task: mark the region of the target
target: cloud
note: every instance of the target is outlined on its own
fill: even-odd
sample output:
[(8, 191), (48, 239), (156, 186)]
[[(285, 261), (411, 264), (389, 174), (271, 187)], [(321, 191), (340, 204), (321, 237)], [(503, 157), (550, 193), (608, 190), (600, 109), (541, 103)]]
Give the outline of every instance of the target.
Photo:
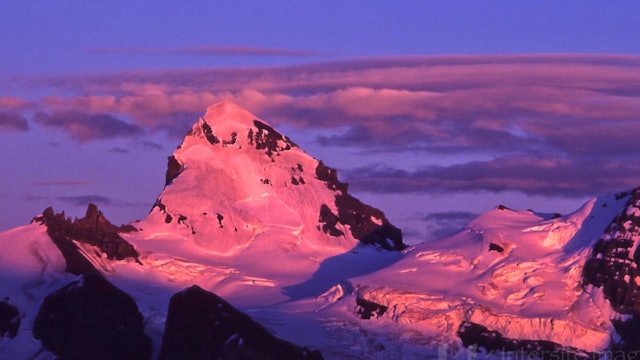
[(110, 152), (117, 154), (128, 154), (129, 152), (129, 150), (125, 148), (121, 147), (116, 147), (109, 149), (109, 153)]
[(63, 196), (57, 197), (54, 199), (76, 206), (86, 206), (90, 203), (106, 205), (107, 206), (112, 204), (112, 200), (106, 197), (98, 195), (81, 195), (79, 196)]
[(469, 212), (453, 211), (451, 212), (439, 212), (431, 213), (423, 217), (428, 235), (428, 238), (437, 239), (446, 237), (460, 230), (470, 221), (479, 215), (479, 214)]
[(436, 212), (427, 214), (423, 218), (424, 221), (463, 221), (467, 222), (478, 216), (480, 214), (470, 212), (458, 211), (452, 211), (450, 212)]
[[(558, 120), (558, 126), (574, 126), (576, 121), (596, 120), (636, 121), (640, 105), (640, 57), (626, 56), (522, 56), (404, 57), (354, 60), (282, 67), (149, 71), (66, 78), (64, 83), (51, 80), (48, 84), (67, 89), (82, 89), (84, 93), (105, 95), (79, 95), (68, 98), (52, 97), (43, 102), (52, 109), (73, 108), (129, 116), (145, 127), (163, 127), (170, 123), (166, 119), (177, 114), (201, 114), (209, 104), (225, 99), (235, 101), (253, 112), (268, 118), (272, 116), (279, 122), (302, 127), (363, 126), (381, 135), (389, 129), (413, 127), (448, 137), (448, 128), (462, 126), (503, 128), (508, 124), (533, 131), (536, 123), (546, 119)], [(534, 123), (531, 128), (522, 123)]]
[(23, 131), (21, 132), (27, 131), (29, 127), (27, 120), (23, 118), (20, 114), (14, 112), (4, 111), (0, 111), (0, 132), (6, 132)]
[(405, 193), (472, 192), (482, 190), (493, 192), (516, 191), (534, 195), (573, 197), (583, 197), (608, 192), (614, 192), (635, 187), (640, 183), (640, 164), (611, 160), (593, 161), (528, 157), (509, 157), (482, 161), (476, 161), (448, 166), (433, 166), (413, 171), (409, 171), (386, 166), (364, 167), (342, 172), (353, 189), (377, 193)]
[(33, 107), (34, 105), (32, 102), (22, 99), (15, 97), (0, 97), (0, 110), (10, 110), (14, 111), (18, 110), (27, 109)]
[(440, 92), (480, 88), (505, 87), (519, 88), (539, 84), (557, 87), (596, 90), (613, 88), (618, 94), (638, 94), (637, 84), (638, 76), (635, 72), (640, 61), (639, 56), (583, 55), (514, 55), (510, 56), (425, 56), (370, 58), (354, 59), (293, 66), (159, 70), (136, 71), (88, 76), (70, 76), (44, 79), (46, 84), (68, 89), (128, 89), (132, 84), (163, 85), (167, 88), (209, 89), (210, 91), (251, 89), (263, 92), (293, 93), (298, 94), (323, 93), (351, 87), (401, 89)]
[(142, 141), (137, 143), (136, 142), (136, 146), (140, 147), (144, 149), (155, 150), (164, 150), (164, 147), (161, 145), (155, 142), (149, 141)]
[(313, 51), (258, 47), (242, 46), (196, 46), (192, 47), (172, 48), (93, 48), (83, 49), (86, 53), (102, 55), (184, 55), (207, 56), (267, 56), (290, 57), (303, 57), (316, 56), (319, 54)]
[(33, 120), (46, 128), (56, 128), (66, 131), (72, 138), (81, 143), (84, 143), (100, 139), (122, 137), (134, 137), (144, 135), (144, 130), (140, 127), (126, 122), (110, 114), (91, 114), (72, 110), (67, 111), (55, 112), (50, 114), (42, 112), (35, 114)]
[[(511, 190), (532, 194), (580, 196), (618, 190), (640, 184), (636, 137), (640, 129), (640, 55), (492, 55), (488, 56), (408, 56), (354, 59), (289, 66), (131, 71), (106, 74), (80, 75), (41, 79), (32, 85), (48, 87), (52, 93), (70, 94), (52, 96), (39, 100), (36, 105), (47, 113), (35, 116), (36, 122), (48, 127), (64, 129), (77, 141), (86, 142), (108, 137), (136, 137), (147, 131), (164, 131), (177, 138), (181, 137), (210, 104), (223, 100), (234, 101), (277, 127), (284, 126), (316, 135), (318, 144), (370, 156), (374, 154), (382, 161), (391, 155), (401, 153), (413, 158), (457, 157), (456, 164), (424, 167), (417, 165), (408, 170), (395, 169), (393, 162), (346, 173), (353, 186), (373, 192), (473, 191), (478, 190), (498, 191)], [(251, 53), (251, 49), (191, 48), (169, 50), (187, 53), (208, 52)]]
[(41, 186), (70, 186), (89, 185), (93, 184), (93, 182), (85, 180), (51, 180), (49, 181), (44, 181), (34, 182), (30, 183), (30, 185)]

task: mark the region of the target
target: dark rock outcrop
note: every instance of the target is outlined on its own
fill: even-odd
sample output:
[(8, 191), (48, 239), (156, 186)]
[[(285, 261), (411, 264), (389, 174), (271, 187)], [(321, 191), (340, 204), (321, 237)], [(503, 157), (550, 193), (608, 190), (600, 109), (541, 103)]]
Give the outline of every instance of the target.
[(344, 232), (336, 228), (337, 223), (338, 225), (339, 220), (338, 216), (334, 214), (326, 204), (322, 204), (320, 210), (319, 221), (322, 226), (321, 228), (323, 232), (335, 237), (344, 235)]
[(151, 340), (144, 333), (143, 318), (131, 297), (110, 283), (100, 275), (84, 275), (81, 280), (73, 282), (49, 295), (44, 300), (34, 322), (32, 331), (35, 338), (40, 340), (46, 349), (54, 354), (60, 359), (151, 359)]
[[(285, 136), (284, 136), (268, 125), (255, 119), (253, 123), (257, 130), (255, 133), (251, 128), (248, 134), (251, 145), (255, 144), (255, 148), (258, 150), (265, 150), (266, 155), (273, 159), (273, 155), (283, 151), (285, 151), (298, 146)], [(283, 142), (283, 147), (278, 143)]]
[(19, 310), (15, 306), (11, 305), (6, 301), (0, 301), (0, 337), (6, 336), (10, 338), (14, 338), (17, 334), (21, 321)]
[(640, 237), (640, 189), (635, 189), (621, 213), (617, 215), (605, 231), (602, 237), (594, 246), (591, 258), (586, 262), (583, 272), (583, 282), (598, 287), (602, 287), (605, 295), (617, 312), (624, 314), (640, 314), (640, 287), (633, 280), (640, 275), (640, 246), (638, 246), (633, 254), (629, 251), (634, 247), (634, 238)]
[(203, 121), (201, 126), (204, 134), (208, 142), (212, 145), (214, 145), (220, 143), (220, 141), (218, 137), (214, 135), (211, 127), (204, 121)]
[(640, 358), (640, 344), (637, 343), (640, 338), (640, 316), (635, 315), (630, 318), (625, 320), (613, 319), (611, 321), (616, 331), (620, 338), (618, 341), (613, 342), (610, 346), (611, 352), (620, 355), (619, 358), (624, 358), (628, 359), (633, 357)]
[[(586, 262), (583, 271), (583, 286), (593, 285), (595, 287), (601, 287), (606, 298), (616, 312), (632, 316), (625, 321), (615, 319), (611, 320), (621, 340), (611, 345), (618, 350), (640, 352), (640, 344), (637, 339), (640, 332), (640, 281), (640, 244), (636, 244), (640, 236), (640, 188), (636, 188), (630, 193), (625, 192), (616, 196), (617, 201), (629, 195), (629, 199), (622, 210), (605, 230), (603, 235), (594, 246), (591, 258)], [(635, 251), (630, 252), (635, 246)]]
[(69, 219), (65, 218), (64, 213), (55, 214), (50, 206), (43, 212), (42, 219), (36, 218), (35, 221), (40, 221), (47, 226), (47, 233), (53, 242), (60, 251), (64, 258), (66, 263), (66, 271), (76, 275), (100, 275), (100, 273), (86, 257), (81, 253), (79, 248), (72, 240), (69, 234), (73, 233), (73, 225)]
[(490, 243), (489, 246), (489, 251), (495, 251), (499, 253), (503, 253), (504, 252), (504, 248), (501, 246), (495, 243)]
[(387, 311), (387, 306), (381, 305), (371, 301), (365, 300), (367, 299), (357, 298), (356, 301), (356, 311), (357, 315), (359, 315), (361, 319), (371, 319), (374, 313), (378, 319), (382, 315)]
[[(348, 225), (354, 237), (364, 244), (371, 245), (375, 244), (387, 250), (393, 250), (400, 251), (408, 247), (403, 243), (401, 230), (392, 225), (387, 219), (383, 212), (364, 203), (349, 194), (336, 195), (336, 205), (338, 209), (338, 214), (339, 222), (345, 225)], [(379, 219), (379, 223), (373, 219)]]
[(461, 323), (456, 333), (465, 347), (481, 347), (491, 354), (501, 354), (503, 358), (530, 359), (539, 359), (548, 360), (557, 359), (576, 360), (599, 359), (599, 354), (588, 352), (578, 349), (561, 345), (550, 341), (540, 340), (525, 340), (513, 339), (505, 337), (498, 331), (493, 331), (481, 325), (466, 321)]
[(168, 157), (168, 161), (166, 174), (165, 185), (166, 186), (172, 183), (173, 180), (184, 171), (184, 166), (176, 159), (174, 155)]
[(193, 286), (171, 297), (159, 360), (189, 359), (322, 359), (320, 353), (302, 348), (277, 338), (262, 326), (254, 321), (248, 316), (232, 307), (229, 303), (212, 293), (208, 292), (197, 286)]
[(340, 236), (342, 232), (334, 227), (338, 223), (349, 227), (354, 237), (364, 244), (371, 245), (377, 245), (387, 250), (401, 251), (407, 247), (403, 242), (401, 230), (391, 224), (382, 211), (365, 204), (348, 193), (348, 184), (339, 181), (336, 170), (326, 166), (321, 160), (316, 168), (316, 178), (324, 182), (328, 188), (338, 192), (335, 198), (335, 204), (338, 210), (338, 214), (334, 214), (327, 206), (321, 206), (319, 218), (324, 232), (334, 236)]
[[(98, 209), (94, 204), (89, 204), (84, 218), (72, 220), (65, 217), (64, 212), (57, 214), (56, 215), (51, 207), (47, 208), (41, 216), (35, 218), (34, 221), (47, 225), (47, 232), (54, 242), (60, 249), (67, 260), (68, 267), (72, 250), (77, 248), (72, 240), (89, 244), (98, 247), (102, 253), (104, 253), (108, 259), (122, 260), (128, 258), (132, 258), (137, 259), (139, 255), (132, 244), (128, 243), (118, 233), (131, 231), (136, 229), (129, 226), (124, 226), (118, 227), (110, 223)], [(79, 272), (72, 271), (74, 274)]]
[(327, 166), (320, 160), (315, 170), (316, 178), (324, 182), (328, 188), (335, 191), (339, 191), (343, 194), (348, 192), (348, 184), (340, 182), (338, 179), (336, 170)]
[(236, 143), (238, 134), (236, 133), (238, 132), (233, 132), (232, 131), (230, 140), (223, 140), (223, 146), (232, 145), (233, 145)]

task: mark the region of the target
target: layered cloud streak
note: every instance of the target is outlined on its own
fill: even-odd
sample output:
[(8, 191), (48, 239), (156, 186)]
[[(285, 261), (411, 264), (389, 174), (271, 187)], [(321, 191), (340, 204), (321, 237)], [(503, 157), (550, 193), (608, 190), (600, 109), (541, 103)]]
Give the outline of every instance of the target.
[[(640, 56), (536, 55), (509, 56), (456, 56), (367, 58), (295, 66), (142, 71), (31, 80), (30, 85), (47, 86), (52, 94), (63, 93), (69, 96), (52, 96), (33, 101), (20, 100), (33, 105), (26, 109), (0, 105), (0, 131), (27, 130), (26, 115), (32, 111), (32, 122), (41, 126), (65, 130), (78, 142), (88, 142), (104, 138), (141, 136), (149, 132), (164, 131), (179, 138), (209, 104), (222, 100), (232, 100), (278, 126), (287, 126), (303, 133), (318, 133), (315, 139), (318, 144), (360, 154), (362, 161), (348, 166), (359, 170), (349, 172), (347, 177), (354, 187), (371, 192), (492, 191), (514, 190), (529, 194), (580, 197), (640, 185), (639, 156), (635, 150), (640, 129)], [(388, 154), (405, 153), (416, 164), (400, 166), (388, 160)], [(429, 164), (428, 158), (454, 158), (449, 164)]]

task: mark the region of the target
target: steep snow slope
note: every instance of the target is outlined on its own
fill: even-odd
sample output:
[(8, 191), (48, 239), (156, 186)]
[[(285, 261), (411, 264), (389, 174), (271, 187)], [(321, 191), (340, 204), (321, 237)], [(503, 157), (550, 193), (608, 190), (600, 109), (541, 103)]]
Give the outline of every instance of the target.
[(590, 293), (582, 289), (582, 271), (595, 243), (615, 216), (623, 210), (628, 196), (604, 196), (590, 201), (574, 213), (566, 216), (538, 214), (530, 211), (516, 211), (501, 207), (494, 209), (472, 221), (460, 232), (448, 238), (418, 245), (408, 251), (407, 256), (393, 265), (378, 272), (350, 280), (355, 288), (355, 297), (388, 307), (383, 321), (405, 324), (420, 330), (427, 339), (434, 344), (448, 343), (459, 347), (458, 332), (463, 321), (478, 324), (512, 339), (544, 340), (589, 351), (604, 350), (609, 343), (613, 328), (611, 322), (614, 312), (600, 289), (592, 288)]
[(0, 336), (0, 357), (8, 359), (26, 359), (38, 354), (37, 359), (54, 358), (51, 354), (43, 350), (41, 343), (32, 336), (31, 329), (35, 318), (42, 301), (45, 296), (77, 278), (77, 276), (65, 272), (66, 264), (64, 259), (52, 241), (48, 238), (45, 227), (32, 223), (32, 224), (16, 228), (0, 233), (0, 298), (9, 304), (16, 307), (20, 315), (18, 331), (15, 338), (4, 337)]

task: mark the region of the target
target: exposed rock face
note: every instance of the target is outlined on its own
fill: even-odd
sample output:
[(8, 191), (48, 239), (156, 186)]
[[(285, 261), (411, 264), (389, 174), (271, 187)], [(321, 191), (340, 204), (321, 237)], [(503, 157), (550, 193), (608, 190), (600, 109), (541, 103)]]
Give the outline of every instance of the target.
[(196, 286), (192, 287), (174, 295), (170, 301), (160, 356), (160, 360), (188, 359), (322, 359), (320, 353), (316, 351), (310, 351), (277, 338), (263, 327), (219, 297)]
[(214, 135), (212, 130), (208, 123), (205, 121), (203, 121), (202, 126), (203, 131), (206, 138), (208, 142), (212, 145), (219, 144), (220, 142), (219, 138)]
[(489, 246), (489, 251), (495, 251), (499, 253), (503, 253), (504, 252), (504, 248), (501, 246), (495, 243), (490, 243)]
[(490, 353), (501, 353), (504, 357), (504, 353), (511, 353), (515, 359), (565, 359), (569, 360), (588, 359), (594, 359), (600, 357), (596, 354), (592, 353), (587, 353), (581, 350), (568, 347), (549, 341), (541, 340), (526, 340), (512, 339), (505, 337), (497, 331), (492, 331), (481, 325), (470, 322), (462, 322), (459, 327), (457, 333), (462, 342), (465, 347), (471, 347), (475, 346), (484, 348)]
[(592, 257), (585, 264), (583, 276), (586, 283), (599, 287), (603, 287), (604, 294), (618, 312), (624, 314), (640, 314), (640, 286), (634, 280), (640, 276), (640, 248), (637, 243), (640, 238), (640, 189), (635, 189), (624, 209), (612, 222), (605, 231), (603, 236), (594, 246)]
[(132, 298), (99, 275), (85, 275), (82, 280), (74, 282), (49, 295), (45, 298), (34, 322), (32, 331), (35, 338), (41, 340), (46, 349), (62, 359), (151, 359), (151, 341), (144, 333), (143, 318)]
[[(621, 314), (628, 314), (632, 317), (625, 321), (615, 319), (612, 322), (621, 338), (619, 343), (613, 345), (614, 348), (619, 348), (626, 351), (635, 351), (640, 350), (640, 344), (637, 339), (640, 331), (640, 188), (636, 188), (631, 192), (630, 197), (623, 210), (611, 223), (595, 246), (591, 257), (585, 264), (583, 272), (583, 284), (602, 288), (604, 295), (610, 302), (614, 310)], [(627, 196), (629, 193), (620, 193), (619, 197)]]
[[(268, 125), (255, 119), (252, 124), (259, 130), (255, 133), (251, 128), (248, 134), (248, 138), (251, 145), (255, 144), (255, 150), (265, 150), (266, 155), (273, 159), (273, 155), (279, 153), (279, 152), (288, 150), (297, 145), (285, 136), (284, 136)], [(280, 145), (279, 143), (283, 143), (285, 145)]]
[(402, 240), (402, 231), (390, 223), (382, 211), (365, 204), (348, 193), (348, 184), (338, 181), (336, 170), (326, 166), (320, 161), (316, 169), (316, 178), (325, 182), (328, 189), (339, 191), (335, 198), (335, 204), (339, 213), (334, 215), (326, 205), (321, 206), (319, 218), (324, 232), (334, 236), (342, 235), (341, 231), (335, 228), (336, 223), (340, 223), (349, 227), (354, 237), (364, 244), (373, 245), (378, 245), (387, 250), (394, 250), (401, 251), (407, 247)]
[(331, 210), (326, 204), (322, 204), (320, 209), (319, 220), (323, 232), (328, 234), (332, 236), (341, 236), (345, 234), (342, 231), (336, 228), (337, 223), (338, 224), (339, 220), (338, 216), (334, 214)]
[[(69, 262), (70, 250), (76, 247), (71, 240), (74, 240), (96, 246), (106, 255), (108, 259), (122, 260), (129, 257), (137, 259), (139, 255), (133, 246), (125, 240), (117, 233), (131, 231), (136, 229), (129, 226), (118, 227), (110, 223), (98, 209), (94, 204), (89, 204), (84, 218), (72, 220), (65, 217), (64, 212), (55, 214), (51, 207), (47, 208), (40, 217), (35, 218), (34, 221), (38, 221), (46, 225), (48, 233), (56, 244), (61, 250)], [(73, 273), (84, 273), (81, 271), (69, 271)]]
[(66, 271), (75, 275), (100, 275), (99, 271), (93, 266), (89, 260), (84, 257), (77, 246), (69, 235), (73, 232), (73, 226), (70, 220), (65, 218), (64, 213), (55, 214), (50, 206), (43, 213), (42, 217), (33, 219), (41, 222), (47, 226), (47, 233), (53, 242), (60, 251), (64, 258), (66, 263)]
[(11, 305), (5, 301), (0, 301), (0, 337), (6, 336), (10, 338), (14, 338), (17, 334), (21, 321), (19, 312), (16, 307)]
[(184, 167), (173, 155), (168, 157), (168, 161), (166, 175), (165, 186), (170, 184), (184, 169)]
[(387, 306), (381, 305), (371, 301), (365, 300), (367, 299), (357, 298), (356, 301), (356, 307), (357, 313), (361, 319), (366, 319), (364, 320), (370, 319), (375, 314), (377, 319), (378, 318), (383, 315), (388, 310)]

